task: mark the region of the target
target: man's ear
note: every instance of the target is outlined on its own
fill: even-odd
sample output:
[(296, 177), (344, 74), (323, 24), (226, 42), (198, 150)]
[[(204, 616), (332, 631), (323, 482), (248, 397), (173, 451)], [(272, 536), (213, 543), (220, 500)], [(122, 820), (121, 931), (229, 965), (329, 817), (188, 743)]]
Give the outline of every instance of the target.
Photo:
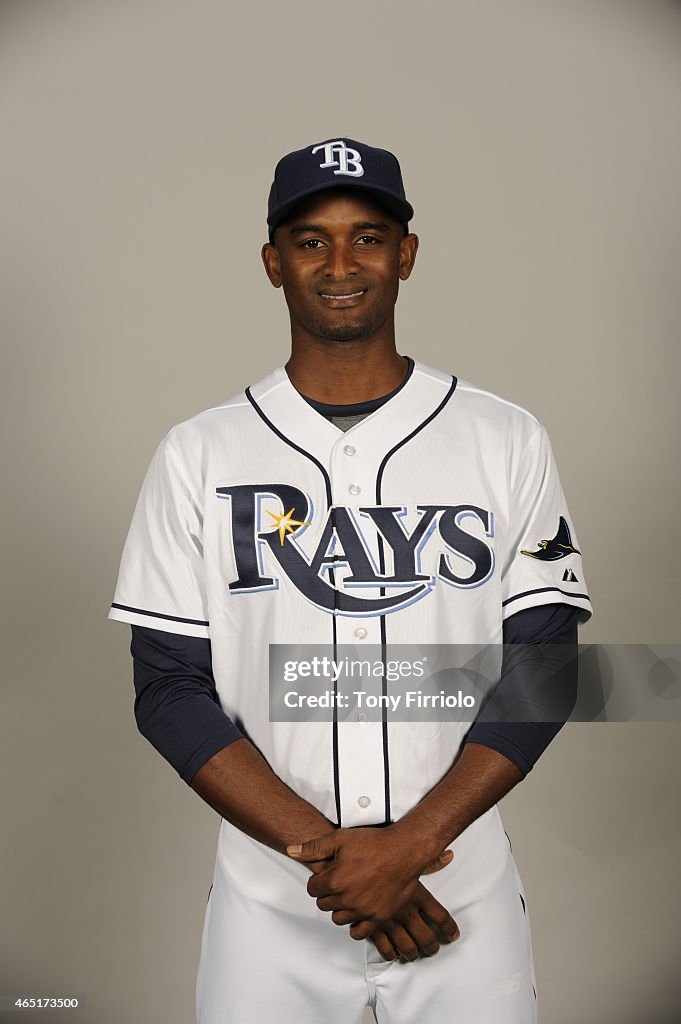
[(418, 235), (410, 233), (400, 240), (399, 275), (401, 280), (405, 280), (409, 278), (413, 268), (419, 243)]
[(261, 251), (261, 255), (267, 276), (274, 287), (279, 288), (282, 283), (280, 255), (275, 245), (269, 242), (264, 244)]

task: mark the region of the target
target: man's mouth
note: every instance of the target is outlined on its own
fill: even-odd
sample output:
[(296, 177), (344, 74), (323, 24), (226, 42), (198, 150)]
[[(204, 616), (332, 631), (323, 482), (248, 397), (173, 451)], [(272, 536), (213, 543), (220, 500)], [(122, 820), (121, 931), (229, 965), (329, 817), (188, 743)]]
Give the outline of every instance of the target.
[(366, 289), (351, 292), (335, 293), (319, 292), (321, 298), (330, 305), (336, 308), (353, 305), (365, 294)]

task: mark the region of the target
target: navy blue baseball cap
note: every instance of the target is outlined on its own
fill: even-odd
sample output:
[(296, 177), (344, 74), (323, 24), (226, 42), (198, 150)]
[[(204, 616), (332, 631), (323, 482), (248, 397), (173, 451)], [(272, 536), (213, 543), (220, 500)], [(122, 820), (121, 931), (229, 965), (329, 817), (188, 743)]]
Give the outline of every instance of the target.
[(267, 221), (270, 241), (278, 224), (282, 222), (299, 202), (310, 195), (338, 186), (357, 188), (370, 193), (404, 225), (413, 217), (414, 210), (406, 198), (399, 162), (392, 153), (348, 138), (334, 138), (287, 154), (277, 163), (269, 196)]

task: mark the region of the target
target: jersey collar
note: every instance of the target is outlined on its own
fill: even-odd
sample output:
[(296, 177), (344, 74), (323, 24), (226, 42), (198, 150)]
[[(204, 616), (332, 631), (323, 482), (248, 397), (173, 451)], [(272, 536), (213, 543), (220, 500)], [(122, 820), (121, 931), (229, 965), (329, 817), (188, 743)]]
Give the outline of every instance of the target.
[(353, 427), (344, 432), (312, 407), (293, 386), (284, 367), (279, 367), (248, 389), (251, 399), (271, 428), (285, 440), (311, 455), (328, 468), (334, 448), (342, 438), (374, 461), (382, 458), (394, 447), (404, 442), (437, 414), (454, 392), (456, 379), (415, 360), (413, 373), (395, 395)]

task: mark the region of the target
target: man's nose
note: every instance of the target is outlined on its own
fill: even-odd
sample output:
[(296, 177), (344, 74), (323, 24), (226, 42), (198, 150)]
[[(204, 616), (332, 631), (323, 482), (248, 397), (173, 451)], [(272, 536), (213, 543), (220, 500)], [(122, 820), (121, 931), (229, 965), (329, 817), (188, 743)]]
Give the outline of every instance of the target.
[(359, 266), (357, 255), (351, 245), (339, 244), (329, 245), (327, 256), (325, 271), (325, 275), (331, 277), (336, 280), (342, 280), (349, 276), (358, 272)]

